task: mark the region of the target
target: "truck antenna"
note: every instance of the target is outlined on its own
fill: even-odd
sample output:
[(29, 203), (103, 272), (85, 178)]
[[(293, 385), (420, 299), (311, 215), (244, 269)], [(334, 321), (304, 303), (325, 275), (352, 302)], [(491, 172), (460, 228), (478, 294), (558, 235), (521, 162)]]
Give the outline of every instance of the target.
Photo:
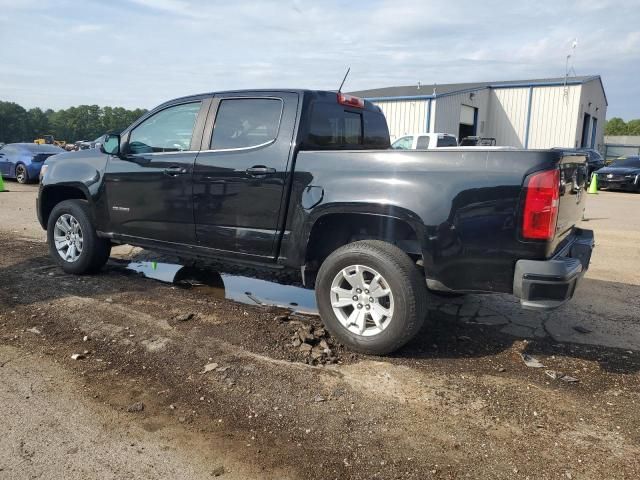
[(350, 71), (350, 67), (348, 67), (348, 68), (338, 90), (338, 93), (340, 93)]

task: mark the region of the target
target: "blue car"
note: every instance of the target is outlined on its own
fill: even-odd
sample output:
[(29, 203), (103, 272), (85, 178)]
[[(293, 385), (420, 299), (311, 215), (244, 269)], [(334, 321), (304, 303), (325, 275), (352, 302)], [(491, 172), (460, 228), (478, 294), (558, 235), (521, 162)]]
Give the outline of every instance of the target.
[(36, 181), (38, 180), (41, 168), (45, 160), (50, 156), (65, 152), (66, 151), (56, 145), (28, 143), (14, 143), (3, 145), (0, 149), (0, 172), (4, 178), (15, 178), (18, 182), (23, 184)]

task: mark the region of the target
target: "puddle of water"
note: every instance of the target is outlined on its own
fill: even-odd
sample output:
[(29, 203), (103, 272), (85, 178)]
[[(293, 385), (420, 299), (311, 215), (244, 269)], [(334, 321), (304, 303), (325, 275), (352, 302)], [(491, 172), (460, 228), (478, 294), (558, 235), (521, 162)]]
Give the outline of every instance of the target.
[(230, 274), (202, 268), (184, 266), (176, 264), (157, 262), (144, 261), (129, 263), (126, 268), (141, 274), (148, 278), (167, 283), (186, 286), (192, 286), (217, 298), (222, 298), (253, 305), (266, 305), (287, 308), (301, 313), (318, 314), (314, 291), (300, 287), (284, 285), (260, 279)]

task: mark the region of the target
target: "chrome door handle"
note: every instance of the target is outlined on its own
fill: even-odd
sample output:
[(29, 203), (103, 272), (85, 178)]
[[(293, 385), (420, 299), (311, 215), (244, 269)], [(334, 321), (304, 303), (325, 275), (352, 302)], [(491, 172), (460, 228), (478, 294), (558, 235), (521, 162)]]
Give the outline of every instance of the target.
[(180, 175), (185, 174), (187, 173), (187, 169), (182, 167), (177, 166), (173, 166), (165, 169), (164, 172), (167, 175), (172, 176), (176, 176)]
[(247, 169), (246, 173), (251, 176), (264, 176), (277, 173), (275, 168), (271, 168), (264, 166), (254, 166)]

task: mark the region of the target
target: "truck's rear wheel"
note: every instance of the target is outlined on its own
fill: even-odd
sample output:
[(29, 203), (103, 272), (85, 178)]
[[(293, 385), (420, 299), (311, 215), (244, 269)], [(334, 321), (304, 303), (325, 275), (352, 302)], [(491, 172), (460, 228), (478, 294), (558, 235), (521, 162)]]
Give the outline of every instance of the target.
[(427, 297), (425, 281), (409, 256), (397, 247), (382, 241), (369, 240), (355, 242), (344, 246), (333, 252), (323, 263), (318, 273), (316, 284), (316, 295), (318, 307), (325, 326), (336, 339), (353, 350), (365, 353), (382, 355), (396, 350), (413, 338), (423, 324), (427, 310)]
[(47, 237), (50, 254), (55, 261), (68, 273), (77, 274), (91, 273), (100, 269), (108, 260), (111, 248), (110, 241), (97, 236), (91, 217), (88, 202), (81, 200), (66, 200), (56, 205), (49, 216), (47, 232)]

